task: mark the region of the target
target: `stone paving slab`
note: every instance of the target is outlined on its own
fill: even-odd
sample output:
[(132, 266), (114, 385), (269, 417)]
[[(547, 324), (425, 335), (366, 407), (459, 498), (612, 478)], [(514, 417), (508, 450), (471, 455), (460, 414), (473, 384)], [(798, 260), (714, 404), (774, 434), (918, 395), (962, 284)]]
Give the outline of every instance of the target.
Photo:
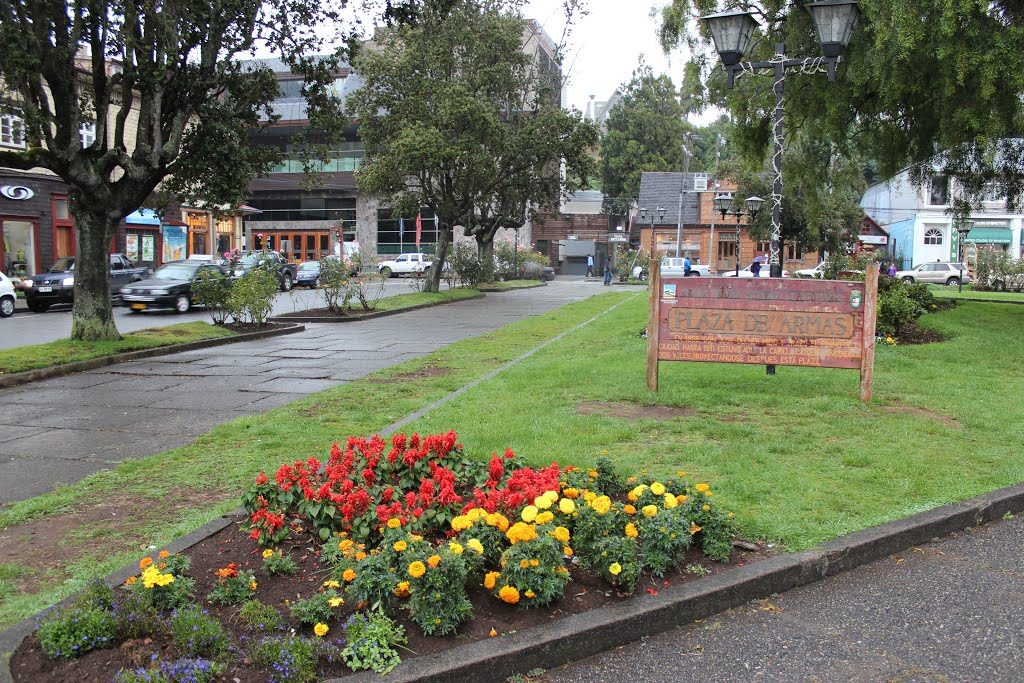
[(660, 682), (693, 680), (712, 681), (950, 681), (1007, 682), (1024, 680), (1024, 587), (1017, 572), (1007, 572), (1004, 567), (1020, 566), (1024, 544), (1024, 518), (1017, 518), (963, 533), (746, 606), (547, 673), (545, 683), (575, 683), (630, 680)]
[[(71, 483), (96, 470), (97, 463), (83, 464), (86, 458), (111, 463), (152, 454), (186, 443), (219, 423), (283, 405), (303, 396), (428, 353), (459, 340), (493, 331), (512, 321), (520, 320), (607, 291), (579, 280), (567, 280), (505, 296), (452, 303), (444, 306), (341, 325), (309, 323), (303, 332), (277, 338), (245, 342), (114, 365), (86, 373), (0, 390), (0, 435), (6, 426), (36, 430), (14, 439), (0, 441), (0, 461), (9, 462), (0, 472), (0, 505), (48, 491), (45, 481)], [(61, 467), (55, 458), (63, 458), (77, 465)]]

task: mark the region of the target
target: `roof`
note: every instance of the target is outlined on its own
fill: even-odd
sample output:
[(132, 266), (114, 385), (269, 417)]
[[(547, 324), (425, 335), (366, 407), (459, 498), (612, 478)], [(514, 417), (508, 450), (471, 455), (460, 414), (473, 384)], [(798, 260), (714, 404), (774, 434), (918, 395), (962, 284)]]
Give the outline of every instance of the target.
[[(657, 208), (666, 209), (664, 217), (657, 225), (677, 225), (679, 214), (680, 190), (684, 190), (682, 197), (683, 204), (682, 225), (695, 225), (700, 223), (699, 199), (701, 194), (693, 191), (695, 176), (708, 177), (703, 173), (653, 172), (644, 172), (642, 176), (638, 208), (646, 208), (657, 215)], [(640, 220), (641, 225), (648, 221)]]

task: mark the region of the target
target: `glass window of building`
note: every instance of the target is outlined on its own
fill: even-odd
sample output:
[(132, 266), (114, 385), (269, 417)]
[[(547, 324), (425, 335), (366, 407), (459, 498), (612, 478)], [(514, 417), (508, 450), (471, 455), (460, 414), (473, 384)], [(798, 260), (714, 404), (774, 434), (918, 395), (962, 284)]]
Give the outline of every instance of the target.
[(16, 114), (8, 112), (0, 115), (0, 145), (10, 147), (25, 148), (24, 131), (24, 123), (22, 117)]

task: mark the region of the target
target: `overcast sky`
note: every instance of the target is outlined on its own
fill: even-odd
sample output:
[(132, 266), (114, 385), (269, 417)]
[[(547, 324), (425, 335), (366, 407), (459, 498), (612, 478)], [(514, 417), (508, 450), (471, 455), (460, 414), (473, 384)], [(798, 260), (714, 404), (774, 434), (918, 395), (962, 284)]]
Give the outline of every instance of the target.
[[(593, 94), (598, 101), (606, 100), (618, 85), (627, 80), (642, 58), (658, 73), (668, 73), (678, 86), (686, 56), (678, 50), (668, 57), (662, 52), (656, 37), (656, 20), (650, 17), (651, 10), (666, 5), (669, 0), (589, 0), (590, 13), (577, 24), (570, 38), (565, 67), (569, 77), (567, 103), (585, 111), (586, 103)], [(560, 0), (528, 0), (526, 15), (541, 22), (548, 34), (556, 41), (560, 40), (565, 25)]]

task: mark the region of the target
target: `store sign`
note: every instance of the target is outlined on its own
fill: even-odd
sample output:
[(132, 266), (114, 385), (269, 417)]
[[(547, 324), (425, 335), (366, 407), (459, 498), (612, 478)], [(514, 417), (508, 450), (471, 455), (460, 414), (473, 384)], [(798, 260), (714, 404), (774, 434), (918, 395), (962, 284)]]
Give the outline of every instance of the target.
[(878, 269), (869, 269), (866, 282), (847, 282), (820, 280), (675, 278), (661, 279), (659, 263), (652, 265), (650, 313), (648, 332), (648, 386), (657, 391), (659, 361), (675, 361), (781, 365), (857, 369), (861, 371), (861, 400), (871, 400), (872, 385)]
[(629, 241), (627, 236), (622, 235), (612, 235), (607, 239), (611, 243), (625, 243)]
[(17, 186), (8, 185), (4, 186), (0, 186), (0, 195), (12, 200), (27, 200), (32, 198), (35, 194), (33, 190), (24, 186)]
[(887, 245), (888, 241), (887, 236), (881, 236), (869, 235), (863, 234), (865, 235), (858, 235), (858, 241), (863, 244), (880, 245)]

